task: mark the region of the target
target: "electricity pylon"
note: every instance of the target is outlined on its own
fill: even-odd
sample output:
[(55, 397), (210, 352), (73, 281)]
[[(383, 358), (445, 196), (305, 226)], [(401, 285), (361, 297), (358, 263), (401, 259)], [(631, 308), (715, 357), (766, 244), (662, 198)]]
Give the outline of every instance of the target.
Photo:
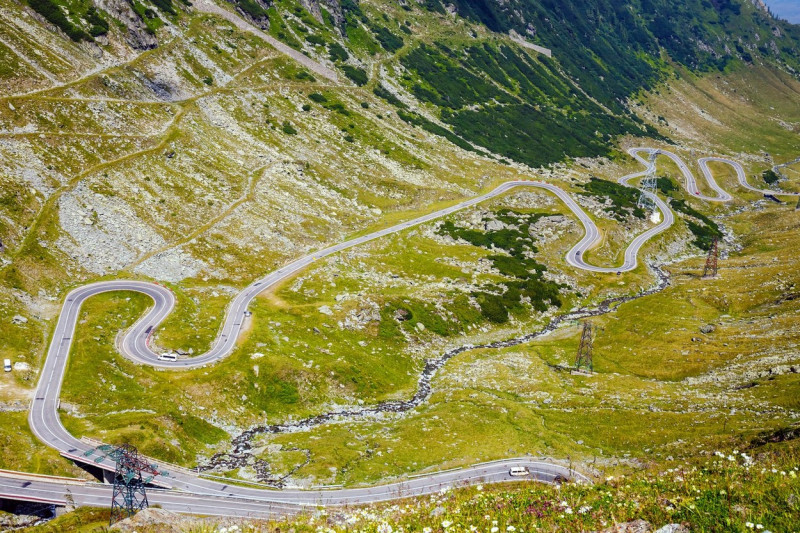
[(660, 152), (659, 150), (650, 151), (649, 164), (646, 174), (639, 187), (641, 192), (637, 204), (637, 206), (647, 212), (655, 212), (656, 206), (654, 199), (657, 183), (655, 159)]
[(593, 348), (593, 324), (589, 321), (584, 321), (580, 344), (577, 354), (575, 366), (575, 370), (580, 370), (581, 366), (585, 366), (589, 371), (593, 370), (592, 354)]
[(703, 278), (712, 277), (712, 278), (717, 276), (718, 268), (718, 238), (714, 237), (712, 244), (709, 250), (707, 258), (704, 269)]
[(165, 471), (161, 473), (154, 464), (150, 464), (138, 456), (137, 448), (129, 444), (124, 444), (120, 446), (102, 445), (83, 454), (88, 457), (97, 452), (98, 456), (95, 462), (100, 464), (107, 456), (115, 460), (115, 473), (114, 477), (110, 521), (110, 525), (133, 515), (137, 512), (148, 507), (148, 503), (145, 488), (157, 475), (166, 475)]

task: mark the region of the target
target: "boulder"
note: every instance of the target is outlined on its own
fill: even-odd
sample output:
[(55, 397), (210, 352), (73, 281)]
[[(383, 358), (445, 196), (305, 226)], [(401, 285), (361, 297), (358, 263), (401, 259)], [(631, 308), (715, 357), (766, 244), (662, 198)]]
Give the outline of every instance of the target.
[(617, 524), (609, 528), (602, 530), (602, 533), (652, 533), (652, 527), (650, 523), (644, 520), (639, 519), (634, 521)]
[(681, 524), (673, 523), (672, 524), (668, 524), (658, 529), (653, 533), (690, 533), (689, 529)]
[(28, 320), (26, 317), (19, 315), (15, 315), (12, 319), (12, 323), (17, 324), (23, 324), (28, 322)]
[(700, 332), (706, 334), (707, 334), (711, 333), (715, 331), (715, 326), (711, 324), (707, 324), (700, 327)]

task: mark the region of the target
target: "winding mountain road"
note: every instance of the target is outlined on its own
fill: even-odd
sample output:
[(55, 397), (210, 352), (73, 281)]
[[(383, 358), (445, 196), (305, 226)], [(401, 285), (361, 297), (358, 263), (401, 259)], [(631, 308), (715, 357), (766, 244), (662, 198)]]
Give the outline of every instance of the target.
[[(151, 296), (154, 306), (128, 330), (119, 343), (122, 355), (137, 363), (167, 368), (190, 369), (213, 363), (225, 357), (233, 351), (250, 303), (259, 293), (279, 283), (324, 257), (450, 214), (493, 198), (519, 187), (533, 187), (546, 190), (558, 197), (573, 213), (584, 227), (585, 235), (567, 254), (566, 262), (576, 268), (601, 273), (629, 271), (636, 268), (639, 250), (648, 240), (674, 224), (674, 216), (666, 203), (657, 197), (652, 196), (664, 218), (659, 224), (637, 236), (626, 249), (623, 264), (617, 267), (600, 267), (588, 264), (582, 259), (585, 253), (600, 241), (601, 233), (592, 219), (567, 192), (553, 184), (522, 180), (506, 182), (488, 193), (403, 223), (334, 245), (296, 260), (246, 287), (232, 300), (217, 338), (209, 351), (196, 357), (162, 362), (148, 344), (152, 332), (171, 313), (176, 299), (169, 289), (157, 284), (139, 281), (106, 281), (85, 285), (68, 293), (56, 325), (29, 415), (30, 427), (38, 438), (67, 457), (79, 459), (93, 447), (72, 436), (63, 426), (58, 415), (59, 396), (81, 306), (91, 296), (110, 291), (136, 291)], [(427, 494), (448, 486), (467, 483), (508, 481), (510, 467), (527, 466), (533, 479), (551, 483), (560, 478), (590, 480), (579, 473), (558, 464), (518, 457), (371, 487), (328, 490), (287, 490), (273, 491), (214, 481), (184, 470), (166, 468), (165, 484), (186, 493), (156, 491), (153, 500), (167, 508), (187, 512), (252, 516), (263, 506), (342, 505), (390, 500), (398, 497)], [(741, 164), (722, 158), (702, 158), (700, 165), (706, 180), (718, 196), (708, 197), (701, 194), (691, 171), (677, 155), (661, 149), (661, 154), (675, 162), (683, 173), (687, 190), (694, 196), (709, 201), (728, 201), (733, 198), (716, 184), (707, 164), (710, 160), (726, 163), (736, 169), (740, 184), (750, 190), (772, 194), (784, 194), (771, 191), (760, 191), (748, 185)], [(652, 149), (632, 148), (629, 153), (649, 168), (641, 172), (622, 177), (619, 182), (631, 187), (630, 181), (645, 174), (655, 163), (641, 157), (641, 153), (651, 153)], [(86, 485), (85, 502), (99, 503), (98, 494), (107, 499), (109, 489)], [(0, 475), (0, 496), (18, 490), (34, 490), (30, 484), (27, 489)], [(113, 470), (113, 462), (106, 458), (96, 464), (100, 467)], [(54, 489), (52, 484), (40, 486), (43, 495)], [(216, 513), (205, 512), (220, 502), (221, 497), (226, 505), (216, 505)], [(275, 512), (288, 512), (286, 507), (275, 507)]]

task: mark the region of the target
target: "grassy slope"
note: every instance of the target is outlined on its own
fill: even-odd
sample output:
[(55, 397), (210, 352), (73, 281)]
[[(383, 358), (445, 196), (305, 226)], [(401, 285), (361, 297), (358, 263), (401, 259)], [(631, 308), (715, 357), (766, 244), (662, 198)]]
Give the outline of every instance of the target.
[[(340, 468), (332, 480), (354, 482), (445, 463), (454, 464), (530, 450), (540, 453), (572, 454), (577, 440), (585, 441), (581, 454), (587, 458), (599, 450), (607, 454), (641, 453), (655, 424), (668, 423), (675, 431), (664, 434), (662, 445), (701, 432), (719, 432), (727, 427), (718, 417), (695, 429), (690, 425), (701, 420), (697, 413), (665, 413), (658, 423), (636, 403), (636, 394), (653, 394), (665, 405), (688, 393), (671, 383), (674, 379), (700, 373), (730, 360), (731, 352), (717, 354), (713, 343), (706, 358), (701, 352), (685, 360), (670, 361), (662, 348), (647, 356), (665, 363), (654, 369), (635, 353), (625, 357), (627, 340), (638, 344), (671, 326), (672, 314), (648, 317), (644, 301), (622, 309), (637, 322), (646, 324), (645, 334), (609, 324), (607, 359), (600, 353), (596, 362), (608, 380), (597, 387), (600, 398), (589, 398), (594, 383), (564, 375), (552, 384), (540, 379), (534, 385), (514, 378), (518, 365), (533, 379), (548, 372), (541, 360), (570, 360), (576, 341), (573, 331), (570, 338), (498, 354), (471, 354), (456, 362), (442, 377), (442, 389), (430, 405), (408, 419), (382, 424), (383, 433), (370, 424), (320, 429), (316, 433), (275, 439), (286, 447), (310, 448), (317, 461), (299, 473), (329, 478), (331, 465)], [(221, 434), (204, 426), (199, 430), (180, 428), (178, 408), (219, 405), (220, 422), (248, 423), (266, 416), (270, 421), (319, 411), (330, 397), (339, 401), (372, 400), (409, 393), (420, 356), (398, 355), (405, 343), (376, 342), (376, 332), (325, 331), (326, 319), (315, 310), (319, 305), (330, 304), (334, 294), (320, 289), (331, 282), (323, 272), (306, 287), (317, 290), (320, 296), (301, 300), (283, 290), (275, 300), (265, 299), (258, 304), (254, 328), (241, 350), (229, 360), (201, 375), (168, 375), (131, 367), (111, 353), (111, 339), (108, 332), (135, 318), (137, 297), (130, 303), (117, 295), (98, 302), (90, 325), (104, 327), (103, 349), (96, 349), (91, 328), (82, 331), (87, 347), (76, 352), (70, 376), (88, 372), (88, 368), (103, 368), (104, 377), (129, 394), (128, 401), (115, 405), (120, 396), (108, 390), (90, 398), (77, 380), (70, 380), (72, 400), (90, 414), (91, 418), (70, 418), (71, 427), (109, 439), (128, 437), (152, 442), (147, 451), (156, 454), (160, 444), (165, 458), (193, 464), (195, 452), (209, 453), (204, 443)], [(292, 157), (304, 157), (318, 148), (316, 142), (336, 147), (311, 163), (314, 179), (334, 189), (357, 191), (357, 199), (364, 204), (385, 209), (393, 206), (411, 210), (445, 197), (445, 202), (463, 192), (456, 187), (467, 184), (473, 191), (517, 173), (507, 168), (459, 154), (453, 157), (450, 147), (437, 144), (434, 153), (423, 147), (430, 137), (394, 118), (385, 119), (392, 110), (365, 90), (329, 88), (297, 79), (290, 63), (266, 56), (260, 63), (231, 51), (217, 52), (212, 48), (214, 39), (225, 39), (212, 28), (217, 22), (206, 18), (195, 20), (190, 36), (200, 39), (203, 49), (218, 61), (228, 75), (240, 74), (229, 88), (216, 90), (204, 100), (190, 98), (180, 105), (191, 124), (161, 137), (181, 154), (199, 151), (203, 156), (183, 164), (209, 167), (227, 193), (197, 202), (187, 190), (153, 189), (168, 199), (164, 214), (191, 206), (192, 219), (165, 216), (152, 222), (161, 233), (184, 235), (246, 189), (245, 178), (259, 168), (251, 162), (243, 165), (227, 157), (208, 156), (202, 149), (205, 138), (225, 134), (203, 122), (201, 107), (216, 103), (250, 128), (250, 132), (265, 145), (276, 143)], [(792, 114), (797, 100), (794, 82), (761, 71), (752, 75), (733, 74), (720, 79), (747, 87), (754, 94), (764, 89), (779, 106), (771, 114), (755, 96), (727, 103), (728, 91), (711, 77), (683, 80), (673, 84), (683, 97), (708, 108), (720, 121), (731, 121), (726, 128), (707, 128), (672, 100), (653, 97), (649, 104), (672, 124), (680, 120), (708, 137), (691, 140), (697, 149), (709, 143), (729, 150), (751, 152), (760, 147), (789, 159), (792, 141), (779, 124), (758, 119), (765, 114), (796, 122)], [(240, 284), (289, 255), (248, 248), (234, 241), (221, 242), (229, 228), (222, 227), (202, 235), (189, 245), (201, 257), (210, 253), (233, 273), (206, 284), (195, 280), (177, 288), (184, 303), (194, 296), (202, 302), (174, 316), (159, 338), (166, 346), (204, 348), (213, 336), (226, 298), (209, 296), (219, 280)], [(454, 275), (453, 270), (442, 268), (432, 260), (443, 251), (424, 239), (401, 237), (387, 245), (371, 247), (363, 258), (356, 258), (336, 287), (356, 292), (370, 290), (370, 281), (357, 279), (361, 263), (404, 276), (402, 288), (381, 287), (381, 297), (409, 298), (420, 290), (406, 281), (424, 284)], [(323, 165), (324, 156), (349, 147), (340, 128), (354, 132), (358, 145), (345, 159), (356, 159), (369, 149), (388, 150), (399, 165), (436, 177), (436, 186), (425, 187), (393, 181), (385, 174), (369, 181), (371, 166), (356, 166), (343, 173), (338, 167)], [(106, 169), (124, 179), (134, 176), (139, 187), (150, 188), (143, 176), (182, 176), (163, 161), (163, 143), (156, 152), (95, 168), (92, 159), (69, 172), (101, 188)], [(46, 278), (65, 278), (63, 270), (49, 276), (58, 259), (44, 254), (31, 237), (18, 257), (24, 285), (32, 290)], [(337, 239), (343, 234), (374, 222), (364, 215), (345, 220), (337, 233), (329, 231), (326, 220), (312, 218), (292, 228), (299, 241), (305, 233), (313, 236), (305, 242), (313, 246), (324, 239)], [(135, 65), (145, 69), (148, 61), (163, 62), (162, 53), (184, 57), (178, 63), (187, 70), (186, 85), (204, 90), (205, 67), (178, 45), (151, 53)], [(617, 286), (617, 279), (569, 272), (586, 285), (595, 285), (590, 297), (631, 290), (648, 282), (642, 272), (620, 280), (626, 287)], [(785, 395), (792, 382), (786, 379), (741, 393), (744, 398), (764, 401), (769, 409), (792, 408)], [(689, 282), (670, 293), (698, 322), (721, 317), (719, 308), (689, 296)], [(312, 117), (301, 115), (298, 109), (311, 91), (325, 91), (330, 97), (341, 99), (354, 114), (350, 118), (314, 105)], [(482, 386), (465, 386), (461, 375), (473, 363), (498, 358)], [(424, 427), (436, 424), (448, 432), (454, 440), (437, 443), (429, 450), (408, 445), (423, 441)], [(754, 247), (764, 237), (757, 232), (768, 221), (743, 215), (734, 222), (754, 236)], [(95, 77), (70, 89), (72, 93), (90, 96), (107, 90)], [(493, 437), (479, 443), (460, 437), (479, 423), (486, 434), (513, 435), (507, 440)], [(573, 242), (568, 235), (544, 253), (556, 268), (564, 249)], [(34, 333), (25, 333), (27, 350), (36, 352), (46, 324), (36, 322)], [(43, 214), (40, 236), (57, 235), (55, 211)], [(150, 413), (116, 413), (132, 402), (152, 405), (159, 427)], [(450, 341), (426, 333), (424, 353), (434, 353)], [(638, 429), (624, 439), (618, 438), (614, 426), (635, 419)], [(289, 119), (302, 133), (295, 138), (281, 135), (276, 127)], [(566, 409), (590, 407), (576, 430)], [(233, 154), (240, 143), (228, 138), (214, 147), (224, 154)], [(402, 132), (400, 136), (385, 140), (368, 135), (378, 124), (382, 131)], [(747, 412), (734, 419), (746, 427), (755, 427), (757, 412)], [(251, 210), (269, 200), (269, 189), (256, 195)], [(253, 114), (241, 100), (252, 106), (268, 101), (270, 109)], [(446, 253), (453, 257), (474, 256), (475, 252), (451, 248)], [(546, 407), (544, 393), (558, 398), (562, 407)], [(608, 257), (619, 250), (620, 234), (607, 246)], [(120, 89), (127, 96), (140, 89), (132, 80)], [(189, 323), (200, 338), (187, 340), (182, 333)], [(403, 455), (389, 463), (382, 451), (390, 449)], [(145, 124), (160, 127), (147, 116), (147, 106), (142, 105), (141, 117)], [(168, 403), (164, 398), (178, 390), (185, 391), (179, 400)], [(258, 42), (235, 41), (237, 46), (251, 51)], [(755, 130), (760, 134), (758, 144), (740, 132)], [(671, 345), (672, 338), (655, 339), (655, 348)], [(613, 179), (623, 165), (621, 161), (604, 176)], [(743, 339), (740, 349), (757, 351), (758, 347)], [(142, 385), (150, 384), (162, 399), (158, 401)], [(392, 355), (375, 355), (371, 351), (379, 345)], [(334, 130), (318, 136), (323, 124), (333, 124)], [(257, 350), (268, 354), (259, 361), (249, 357)], [(139, 145), (130, 145), (119, 154), (136, 153)], [(313, 325), (325, 333), (321, 339), (309, 331)], [(113, 427), (106, 435), (97, 432), (103, 423)], [(342, 185), (341, 180), (358, 174), (361, 179)], [(723, 404), (711, 402), (710, 408), (721, 414)], [(608, 404), (625, 413), (611, 417)], [(758, 255), (749, 248), (747, 257), (758, 263)], [(514, 332), (506, 330), (490, 333), (496, 338)], [(124, 80), (128, 69), (119, 69), (114, 74)], [(420, 256), (409, 257), (408, 249), (421, 250)], [(272, 391), (287, 391), (277, 402)], [(453, 418), (453, 410), (464, 415), (464, 421)], [(359, 104), (362, 100), (371, 104), (367, 112)], [(268, 173), (270, 186), (279, 178)], [(597, 413), (605, 423), (595, 427)], [(115, 365), (101, 363), (114, 356)], [(435, 280), (419, 277), (422, 270)], [(336, 318), (341, 319), (349, 309), (342, 309)], [(61, 98), (67, 95), (55, 90), (52, 95)], [(383, 220), (391, 220), (400, 215), (388, 214)], [(312, 360), (319, 368), (305, 368)], [(28, 106), (35, 109), (39, 100), (33, 100)], [(788, 214), (777, 217), (788, 224)], [(676, 370), (663, 368), (677, 362)], [(77, 133), (81, 124), (69, 125)], [(285, 191), (291, 184), (278, 182)], [(280, 89), (268, 92), (276, 82)], [(268, 366), (278, 371), (263, 373)], [(606, 340), (598, 339), (598, 350)], [(361, 340), (368, 346), (356, 348)], [(170, 442), (169, 431), (177, 436)], [(763, 272), (764, 280), (773, 273)], [(255, 127), (263, 122), (272, 126)], [(291, 467), (293, 456), (286, 460)]]

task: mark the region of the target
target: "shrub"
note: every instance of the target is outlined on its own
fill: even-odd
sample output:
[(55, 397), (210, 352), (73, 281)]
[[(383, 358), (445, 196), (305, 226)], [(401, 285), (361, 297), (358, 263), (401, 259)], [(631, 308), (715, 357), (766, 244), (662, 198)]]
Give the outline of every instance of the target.
[(349, 57), (348, 51), (337, 42), (333, 42), (328, 45), (329, 55), (331, 61), (346, 61)]
[(582, 185), (587, 193), (581, 193), (611, 200), (613, 206), (606, 208), (606, 211), (619, 220), (623, 219), (630, 213), (639, 218), (645, 218), (645, 212), (637, 206), (640, 192), (636, 189), (613, 182), (592, 177), (589, 183)]
[(312, 93), (307, 97), (313, 101), (317, 103), (323, 103), (327, 102), (327, 98), (323, 95), (320, 93)]
[(318, 45), (324, 45), (326, 40), (322, 37), (316, 34), (309, 34), (305, 36), (305, 40), (313, 44)]
[(77, 42), (83, 40), (91, 41), (92, 37), (82, 29), (74, 25), (64, 14), (59, 5), (52, 0), (28, 0), (30, 7), (60, 29), (72, 40)]
[(343, 65), (342, 68), (345, 75), (358, 86), (364, 86), (368, 81), (368, 76), (365, 70), (360, 68), (349, 65)]
[(390, 104), (402, 109), (407, 109), (407, 106), (392, 93), (380, 83), (373, 88), (373, 93), (377, 96), (385, 100)]
[(289, 121), (285, 121), (282, 125), (282, 131), (287, 134), (290, 135), (295, 135), (298, 133), (297, 131), (292, 125)]
[(778, 182), (780, 178), (778, 174), (771, 169), (767, 169), (762, 175), (762, 179), (769, 185), (773, 185)]
[(386, 28), (382, 26), (370, 26), (370, 28), (375, 34), (378, 41), (384, 49), (390, 52), (395, 52), (404, 46), (404, 40), (399, 36), (396, 35)]

